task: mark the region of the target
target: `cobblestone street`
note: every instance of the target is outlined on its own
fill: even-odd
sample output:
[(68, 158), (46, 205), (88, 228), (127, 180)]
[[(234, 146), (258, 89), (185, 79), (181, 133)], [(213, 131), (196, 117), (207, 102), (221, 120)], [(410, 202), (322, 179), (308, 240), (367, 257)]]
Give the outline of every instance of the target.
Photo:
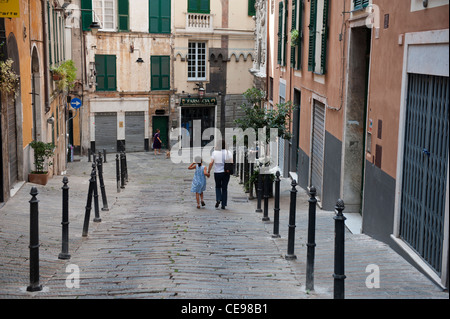
[[(59, 260), (58, 255), (61, 250), (61, 176), (56, 176), (45, 186), (38, 186), (40, 239), (40, 272), (43, 291), (31, 293), (25, 291), (29, 281), (29, 194), (32, 184), (26, 183), (13, 198), (0, 209), (0, 298), (140, 298), (163, 299), (333, 299), (333, 286), (334, 212), (317, 210), (315, 291), (305, 291), (306, 250), (308, 197), (298, 186), (295, 246), (296, 260), (289, 261), (284, 258), (286, 252), (290, 179), (282, 179), (280, 230), (281, 239), (273, 239), (273, 204), (271, 198), (269, 208), (270, 222), (263, 222), (261, 213), (255, 213), (256, 200), (248, 200), (237, 177), (231, 177), (229, 189), (229, 205), (226, 210), (215, 209), (214, 178), (208, 179), (205, 195), (206, 207), (196, 209), (195, 196), (190, 191), (192, 172), (187, 169), (188, 164), (174, 164), (163, 155), (156, 156), (152, 153), (127, 153), (129, 180), (121, 193), (116, 192), (114, 156), (109, 155), (103, 167), (109, 211), (100, 211), (102, 221), (98, 223), (91, 222), (88, 237), (81, 237), (91, 163), (85, 158), (70, 164), (68, 173), (70, 192), (70, 225), (69, 260)], [(448, 292), (444, 292), (386, 245), (362, 234), (354, 234), (346, 231), (346, 298), (421, 298), (448, 299)], [(380, 288), (369, 289), (366, 285), (366, 267), (371, 263), (380, 267)], [(72, 264), (79, 268), (79, 287), (67, 287), (66, 281), (72, 274)]]

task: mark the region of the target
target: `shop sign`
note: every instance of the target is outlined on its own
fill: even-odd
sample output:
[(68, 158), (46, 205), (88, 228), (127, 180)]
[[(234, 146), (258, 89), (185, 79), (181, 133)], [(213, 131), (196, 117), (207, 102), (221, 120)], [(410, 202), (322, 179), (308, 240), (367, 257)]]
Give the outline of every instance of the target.
[(206, 97), (204, 98), (181, 98), (180, 102), (180, 106), (199, 105), (205, 105), (209, 106), (213, 105), (217, 105), (217, 98), (215, 97)]
[(19, 0), (0, 0), (0, 18), (16, 18), (20, 17), (20, 7)]

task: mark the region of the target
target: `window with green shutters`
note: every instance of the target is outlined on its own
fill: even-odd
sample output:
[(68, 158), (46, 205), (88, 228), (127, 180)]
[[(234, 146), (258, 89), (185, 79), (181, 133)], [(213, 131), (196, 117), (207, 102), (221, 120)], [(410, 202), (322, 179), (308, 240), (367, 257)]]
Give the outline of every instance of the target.
[(151, 56), (151, 90), (170, 90), (170, 56)]
[(256, 11), (255, 4), (256, 0), (248, 0), (248, 16), (254, 16), (256, 15)]
[[(327, 43), (328, 35), (328, 16), (329, 0), (310, 0), (310, 14), (309, 37), (308, 60), (308, 70), (318, 74), (326, 74), (326, 68)], [(319, 12), (318, 8), (324, 8)]]
[(367, 7), (369, 4), (369, 0), (353, 0), (354, 10), (360, 10)]
[(129, 1), (127, 0), (118, 0), (118, 30), (121, 31), (128, 31), (129, 29)]
[(210, 12), (210, 0), (188, 0), (188, 12), (193, 13), (200, 13), (209, 14)]
[(149, 33), (171, 33), (171, 8), (170, 1), (164, 0), (149, 0)]
[(96, 77), (96, 91), (116, 91), (116, 55), (95, 55)]

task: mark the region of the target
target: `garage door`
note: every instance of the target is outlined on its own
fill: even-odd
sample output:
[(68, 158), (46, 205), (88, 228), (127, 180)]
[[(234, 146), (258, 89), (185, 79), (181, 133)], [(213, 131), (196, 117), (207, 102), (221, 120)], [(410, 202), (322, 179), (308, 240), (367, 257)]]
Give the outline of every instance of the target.
[(131, 152), (144, 151), (145, 149), (145, 116), (144, 112), (125, 112), (125, 142), (127, 152)]
[(95, 113), (95, 140), (96, 152), (103, 151), (101, 150), (105, 149), (107, 153), (115, 153), (117, 150), (117, 113)]

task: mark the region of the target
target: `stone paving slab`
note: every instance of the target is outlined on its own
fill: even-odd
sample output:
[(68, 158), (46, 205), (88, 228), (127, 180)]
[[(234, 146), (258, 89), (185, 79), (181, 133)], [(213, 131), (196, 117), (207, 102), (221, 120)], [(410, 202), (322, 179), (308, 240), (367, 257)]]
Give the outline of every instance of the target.
[[(0, 298), (38, 299), (53, 298), (81, 299), (102, 298), (191, 299), (328, 299), (333, 298), (333, 286), (334, 213), (317, 209), (315, 280), (315, 291), (305, 291), (306, 249), (308, 196), (298, 187), (295, 244), (296, 260), (286, 260), (290, 179), (283, 179), (280, 218), (280, 238), (273, 239), (273, 198), (269, 204), (271, 222), (263, 222), (261, 213), (255, 213), (256, 200), (248, 200), (237, 177), (231, 177), (229, 189), (229, 206), (224, 210), (214, 208), (214, 179), (210, 178), (204, 195), (208, 206), (196, 210), (195, 197), (189, 190), (193, 172), (187, 170), (188, 164), (174, 164), (162, 155), (156, 156), (151, 153), (131, 153), (127, 155), (129, 180), (124, 190), (117, 194), (115, 176), (115, 163), (110, 155), (104, 166), (104, 176), (110, 211), (100, 211), (101, 223), (90, 223), (88, 238), (81, 237), (91, 165), (85, 158), (69, 164), (68, 173), (70, 192), (70, 232), (69, 253), (73, 256), (67, 261), (57, 259), (61, 246), (61, 176), (56, 176), (45, 186), (37, 186), (39, 192), (41, 281), (44, 291), (31, 293), (25, 291), (29, 278), (29, 190), (33, 184), (26, 183), (13, 198), (0, 209)], [(346, 298), (415, 298), (448, 299), (448, 292), (444, 292), (386, 245), (362, 234), (352, 234), (346, 231)], [(380, 266), (380, 289), (368, 289), (365, 284), (367, 276), (365, 269), (369, 263)], [(80, 271), (80, 288), (66, 288), (66, 280), (71, 273), (65, 271), (68, 265), (77, 265)]]

